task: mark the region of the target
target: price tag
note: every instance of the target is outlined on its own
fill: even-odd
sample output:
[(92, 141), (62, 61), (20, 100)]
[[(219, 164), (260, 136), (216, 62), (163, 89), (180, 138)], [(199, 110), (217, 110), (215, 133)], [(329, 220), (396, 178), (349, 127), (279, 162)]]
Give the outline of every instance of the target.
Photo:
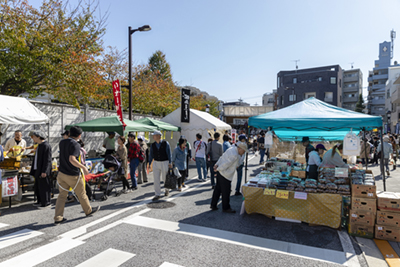
[(264, 191), (264, 195), (275, 195), (275, 193), (276, 189), (269, 189), (265, 188)]
[(348, 168), (335, 168), (335, 177), (348, 177)]
[(307, 193), (303, 192), (295, 192), (294, 197), (296, 199), (308, 200), (307, 199)]
[(288, 199), (289, 197), (289, 191), (285, 190), (277, 190), (276, 192), (276, 196), (277, 198)]
[(352, 214), (352, 217), (357, 218), (357, 214)]
[(383, 230), (383, 227), (378, 227), (378, 230)]

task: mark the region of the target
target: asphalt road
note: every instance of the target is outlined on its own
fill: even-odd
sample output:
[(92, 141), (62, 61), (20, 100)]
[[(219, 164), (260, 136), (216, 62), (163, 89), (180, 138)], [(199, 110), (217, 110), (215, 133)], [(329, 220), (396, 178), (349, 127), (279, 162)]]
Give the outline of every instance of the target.
[[(235, 176), (232, 185), (231, 207), (238, 212), (234, 214), (222, 213), (220, 204), (218, 212), (209, 210), (212, 193), (210, 182), (201, 183), (196, 180), (197, 172), (192, 166), (190, 172), (191, 179), (187, 182), (188, 187), (182, 192), (173, 191), (169, 197), (164, 197), (160, 203), (151, 205), (151, 199), (154, 195), (151, 173), (148, 183), (140, 185), (137, 191), (117, 197), (112, 195), (105, 201), (92, 202), (93, 208), (101, 204), (101, 210), (92, 217), (85, 217), (79, 203), (66, 204), (65, 215), (67, 222), (57, 226), (53, 225), (54, 207), (46, 208), (34, 208), (31, 201), (22, 203), (10, 209), (2, 206), (0, 220), (0, 266), (78, 266), (147, 266), (151, 267), (168, 266), (338, 266), (339, 259), (347, 256), (347, 261), (341, 262), (349, 266), (368, 266), (355, 239), (328, 227), (310, 226), (304, 224), (276, 221), (261, 215), (239, 215), (242, 202), (242, 196), (233, 196), (236, 180)], [(250, 153), (248, 177), (256, 175), (260, 171), (259, 158)], [(24, 200), (29, 200), (32, 196), (27, 196)]]

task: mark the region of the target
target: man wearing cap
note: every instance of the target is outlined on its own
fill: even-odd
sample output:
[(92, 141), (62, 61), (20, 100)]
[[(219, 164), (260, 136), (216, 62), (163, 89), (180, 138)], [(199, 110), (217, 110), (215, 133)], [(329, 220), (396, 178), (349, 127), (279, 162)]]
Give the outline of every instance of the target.
[(210, 157), (210, 172), (211, 176), (210, 177), (212, 189), (216, 188), (215, 187), (215, 175), (214, 166), (221, 156), (222, 156), (223, 152), (223, 145), (219, 142), (218, 142), (220, 135), (217, 131), (214, 134), (214, 139), (209, 145), (207, 148), (207, 153)]
[(45, 137), (43, 133), (39, 131), (33, 132), (32, 137), (33, 141), (38, 145), (33, 162), (31, 169), (30, 174), (35, 177), (34, 190), (37, 197), (37, 202), (33, 205), (36, 206), (45, 207), (50, 205), (51, 201), (51, 187), (50, 178), (52, 166), (52, 150), (50, 145), (45, 139)]
[(318, 167), (321, 165), (322, 161), (321, 157), (324, 153), (326, 150), (326, 149), (323, 144), (319, 144), (316, 146), (316, 150), (311, 151), (308, 156), (309, 156), (308, 164), (306, 172), (307, 170), (308, 174), (308, 178), (315, 179), (319, 178), (318, 177)]
[(106, 148), (105, 156), (106, 155), (113, 154), (115, 151), (115, 132), (108, 132), (108, 137), (105, 138), (103, 142), (103, 147)]
[(69, 131), (67, 130), (61, 134), (62, 138), (64, 139), (68, 139), (69, 137)]
[[(235, 190), (235, 196), (237, 196), (241, 195), (240, 191), (242, 179), (243, 173), (244, 162), (246, 155), (246, 153), (244, 153), (240, 158), (240, 164), (238, 168), (237, 169), (237, 182)], [(244, 134), (240, 134), (238, 139), (239, 139), (238, 145), (239, 144), (241, 143), (247, 146), (247, 142), (246, 135)]]
[[(169, 168), (172, 168), (171, 159), (171, 151), (169, 143), (165, 140), (162, 140), (162, 135), (160, 131), (153, 131), (152, 135), (155, 142), (151, 145), (150, 149), (150, 153), (149, 164), (151, 163), (154, 158), (153, 169), (154, 184), (155, 196), (152, 201), (160, 200), (161, 195), (161, 179), (164, 179), (166, 177)], [(165, 196), (169, 196), (169, 190), (165, 188)]]
[(6, 143), (4, 150), (8, 152), (12, 151), (14, 150), (14, 146), (18, 146), (21, 147), (22, 151), (25, 150), (26, 146), (26, 142), (23, 138), (22, 140), (22, 133), (20, 130), (16, 130), (14, 134), (14, 138), (9, 139)]
[(247, 145), (242, 143), (238, 143), (230, 148), (222, 155), (218, 161), (214, 166), (214, 169), (217, 173), (217, 182), (213, 194), (210, 208), (214, 211), (214, 210), (218, 210), (217, 206), (219, 199), (222, 193), (222, 206), (223, 212), (231, 213), (235, 213), (236, 211), (231, 209), (230, 202), (231, 182), (237, 168), (240, 164), (240, 160), (241, 156), (245, 154), (248, 150)]

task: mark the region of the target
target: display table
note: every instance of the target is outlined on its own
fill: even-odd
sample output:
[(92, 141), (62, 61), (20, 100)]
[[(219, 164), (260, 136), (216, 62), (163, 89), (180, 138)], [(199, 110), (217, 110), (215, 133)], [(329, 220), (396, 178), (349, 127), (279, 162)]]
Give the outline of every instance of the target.
[(243, 186), (242, 191), (244, 198), (244, 205), (246, 213), (250, 214), (255, 213), (264, 214), (264, 215), (291, 219), (313, 224), (327, 226), (337, 229), (340, 225), (341, 221), (341, 214), (342, 196), (339, 194), (327, 194), (307, 193), (307, 200), (295, 199), (294, 196), (295, 192), (289, 191), (289, 199), (284, 199), (278, 198), (274, 195), (263, 195), (263, 188)]

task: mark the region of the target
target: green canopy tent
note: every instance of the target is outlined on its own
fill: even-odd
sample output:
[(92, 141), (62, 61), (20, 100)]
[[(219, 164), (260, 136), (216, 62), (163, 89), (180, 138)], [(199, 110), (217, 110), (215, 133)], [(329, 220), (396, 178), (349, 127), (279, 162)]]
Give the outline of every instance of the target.
[(151, 126), (158, 127), (156, 128), (160, 131), (178, 131), (182, 130), (178, 127), (168, 123), (162, 121), (149, 118), (144, 118), (134, 121), (136, 122)]
[[(65, 129), (68, 130), (73, 126), (77, 126), (81, 127), (83, 131), (90, 132), (116, 132), (121, 135), (124, 135), (124, 130), (123, 125), (119, 120), (118, 116), (112, 116), (108, 117), (104, 117), (84, 122), (65, 126)], [(149, 132), (153, 131), (157, 129), (156, 127), (128, 120), (123, 120), (126, 125), (125, 132)]]
[[(352, 129), (354, 132), (362, 130), (366, 132), (378, 127), (381, 131), (381, 141), (383, 144), (382, 117), (378, 116), (373, 116), (356, 112), (328, 104), (313, 97), (305, 100), (282, 109), (249, 118), (248, 126), (264, 129), (272, 128), (278, 137), (282, 136), (282, 139), (297, 141), (300, 136), (310, 136), (311, 140), (316, 140), (321, 137), (326, 140), (343, 140), (345, 134)], [(385, 177), (383, 170), (383, 164), (381, 164), (381, 169), (384, 186), (384, 190), (386, 190)], [(383, 161), (383, 153), (381, 153), (382, 157), (381, 163)]]

